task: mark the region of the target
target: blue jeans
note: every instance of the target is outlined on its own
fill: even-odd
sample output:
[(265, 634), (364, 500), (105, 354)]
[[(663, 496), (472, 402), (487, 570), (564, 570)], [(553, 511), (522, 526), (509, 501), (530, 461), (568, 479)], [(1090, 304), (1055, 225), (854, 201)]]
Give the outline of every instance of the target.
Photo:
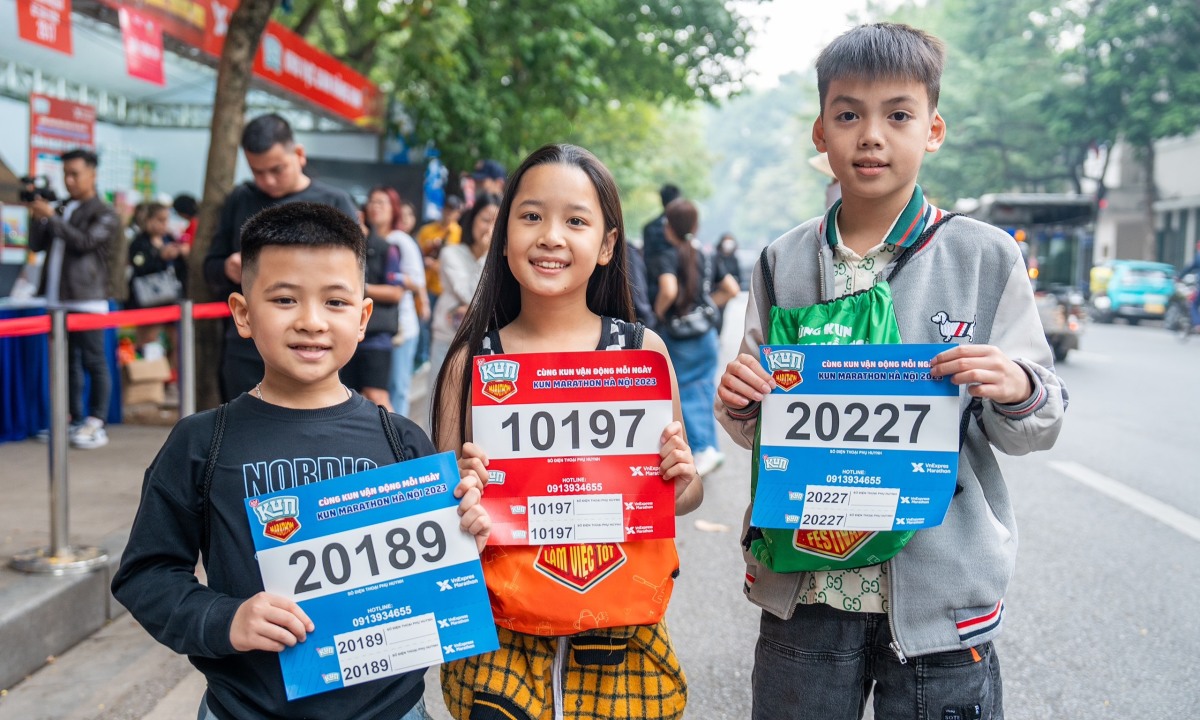
[(903, 665), (889, 646), (892, 637), (885, 614), (844, 612), (825, 605), (799, 605), (792, 619), (785, 621), (763, 611), (753, 673), (753, 720), (856, 720), (861, 717), (869, 694), (874, 689), (874, 711), (876, 720), (1003, 720), (1002, 691), (998, 657), (991, 642), (967, 649), (908, 658)]
[(683, 340), (671, 338), (664, 333), (663, 338), (675, 371), (679, 390), (681, 409), (689, 446), (695, 452), (717, 445), (716, 423), (713, 409), (716, 393), (716, 373), (718, 358), (718, 337), (716, 329), (710, 329), (707, 333), (696, 338)]
[[(413, 708), (398, 720), (433, 720), (426, 711), (424, 700), (422, 697)], [(198, 710), (197, 720), (219, 720), (215, 714), (208, 708), (206, 701), (203, 697)]]
[(409, 398), (414, 367), (414, 361), (419, 343), (419, 338), (407, 338), (399, 345), (393, 348), (390, 380), (388, 390), (394, 412), (407, 417), (409, 412)]

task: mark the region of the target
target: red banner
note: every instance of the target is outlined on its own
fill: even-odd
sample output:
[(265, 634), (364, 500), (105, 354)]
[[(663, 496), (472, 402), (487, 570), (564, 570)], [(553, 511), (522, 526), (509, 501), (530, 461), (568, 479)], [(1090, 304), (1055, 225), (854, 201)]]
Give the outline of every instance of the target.
[(671, 375), (664, 355), (645, 349), (616, 352), (552, 353), (477, 356), (473, 361), (472, 406), (473, 439), (489, 457), (487, 490), (482, 502), (492, 519), (491, 545), (528, 545), (623, 542), (674, 537), (675, 527), (673, 486), (660, 477), (659, 438), (673, 416)]
[(71, 14), (71, 0), (17, 0), (18, 35), (22, 39), (68, 55), (72, 55)]
[(119, 18), (124, 44), (128, 75), (159, 85), (165, 85), (164, 59), (163, 54), (162, 27), (158, 21), (145, 14), (123, 6), (119, 11)]
[(62, 183), (61, 162), (58, 157), (67, 150), (78, 148), (95, 149), (95, 130), (96, 110), (90, 106), (39, 94), (31, 93), (29, 97), (30, 117), (29, 152), (29, 174), (37, 176), (45, 176), (61, 198), (66, 196), (66, 191)]
[(353, 70), (309, 45), (299, 36), (277, 23), (270, 22), (262, 38), (254, 68), (255, 74), (299, 95), (363, 127), (377, 127), (380, 113), (378, 89), (365, 78)]
[[(376, 129), (381, 126), (382, 105), (378, 88), (367, 79), (342, 63), (313, 47), (300, 37), (275, 21), (270, 21), (261, 40), (254, 67), (255, 75), (363, 128)], [(237, 0), (100, 0), (106, 5), (118, 10), (129, 7), (157, 20), (162, 32), (215, 58), (219, 59), (232, 15), (238, 4)]]

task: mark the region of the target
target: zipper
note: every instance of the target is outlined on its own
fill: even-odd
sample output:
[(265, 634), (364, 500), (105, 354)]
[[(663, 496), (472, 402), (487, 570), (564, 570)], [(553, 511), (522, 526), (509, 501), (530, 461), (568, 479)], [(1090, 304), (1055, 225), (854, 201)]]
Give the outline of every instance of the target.
[(554, 720), (564, 720), (564, 706), (563, 687), (565, 679), (566, 663), (566, 654), (568, 650), (568, 639), (564, 637), (557, 637), (552, 672), (552, 689), (554, 709)]
[(889, 646), (896, 656), (901, 665), (907, 664), (907, 658), (904, 653), (898, 640), (894, 620), (895, 607), (894, 572), (894, 568), (890, 560), (887, 562), (888, 568), (888, 579), (889, 593), (888, 602), (890, 606), (887, 616), (888, 625), (892, 640)]
[(827, 295), (826, 289), (823, 254), (823, 248), (824, 240), (822, 237), (817, 244), (817, 260), (819, 276), (819, 297), (821, 301), (824, 301)]

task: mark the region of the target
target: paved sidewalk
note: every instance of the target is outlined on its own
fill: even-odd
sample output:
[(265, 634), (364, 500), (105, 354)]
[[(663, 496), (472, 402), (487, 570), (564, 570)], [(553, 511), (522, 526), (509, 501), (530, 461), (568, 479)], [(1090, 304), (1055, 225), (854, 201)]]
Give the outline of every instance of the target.
[[(107, 565), (87, 574), (60, 577), (31, 575), (12, 570), (8, 564), (14, 554), (49, 545), (50, 504), (49, 495), (49, 445), (33, 440), (0, 444), (0, 565), (0, 689), (1, 693), (125, 612), (107, 589), (127, 540), (139, 501), (144, 472), (171, 431), (169, 426), (124, 424), (109, 426), (110, 444), (95, 450), (70, 449), (68, 457), (69, 541), (72, 545), (102, 546), (110, 553)], [(412, 411), (425, 413), (427, 370), (414, 377)]]

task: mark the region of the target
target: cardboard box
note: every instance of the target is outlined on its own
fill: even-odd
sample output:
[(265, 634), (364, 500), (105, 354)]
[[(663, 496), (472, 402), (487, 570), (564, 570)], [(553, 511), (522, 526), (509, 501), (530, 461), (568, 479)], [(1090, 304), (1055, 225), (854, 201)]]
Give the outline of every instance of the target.
[(148, 403), (161, 404), (165, 399), (165, 384), (171, 377), (170, 365), (166, 358), (159, 358), (152, 360), (136, 360), (124, 366), (125, 370), (123, 393), (123, 405), (135, 405)]

